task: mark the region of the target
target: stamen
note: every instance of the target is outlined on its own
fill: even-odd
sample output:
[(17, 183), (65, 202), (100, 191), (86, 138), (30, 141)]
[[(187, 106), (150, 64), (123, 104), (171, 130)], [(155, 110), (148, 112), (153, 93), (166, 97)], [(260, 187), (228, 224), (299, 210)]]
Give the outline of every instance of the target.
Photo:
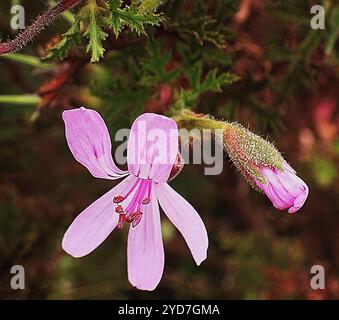
[(120, 214), (119, 217), (118, 226), (117, 224), (118, 229), (123, 229), (125, 222), (126, 222), (126, 218), (125, 214)]
[(123, 202), (125, 198), (122, 196), (120, 195), (113, 198), (113, 203), (117, 203), (116, 204)]
[(142, 212), (136, 212), (138, 213), (134, 218), (132, 222), (132, 226), (133, 228), (137, 226), (140, 222), (142, 217)]
[(138, 216), (142, 215), (142, 212), (139, 210), (137, 210), (126, 217), (126, 221), (130, 223), (133, 222), (134, 219)]
[(142, 204), (145, 205), (149, 204), (151, 199), (148, 197), (146, 198), (142, 201)]
[(115, 212), (120, 214), (124, 212), (123, 207), (120, 205), (118, 205), (115, 210)]
[(134, 190), (140, 181), (140, 179), (137, 179), (133, 186), (132, 187), (125, 195), (126, 196), (119, 195), (114, 197), (113, 199), (113, 203), (117, 203), (116, 204), (123, 202), (125, 199), (129, 198), (128, 197)]
[(142, 218), (143, 213), (140, 205), (145, 205), (149, 204), (151, 200), (152, 184), (152, 180), (137, 179), (137, 180), (129, 191), (123, 197), (122, 195), (114, 197), (113, 202), (115, 203), (119, 203), (123, 201), (130, 196), (130, 195), (137, 187), (137, 191), (134, 194), (127, 207), (124, 211), (123, 205), (119, 205), (114, 209), (119, 215), (118, 229), (122, 229), (125, 223), (131, 223), (133, 227), (137, 226), (140, 222)]
[(139, 183), (141, 179), (137, 179), (133, 186), (132, 187), (127, 193), (124, 197), (124, 199), (128, 198), (128, 197), (134, 190)]
[(129, 218), (131, 214), (132, 214), (137, 210), (145, 192), (145, 180), (143, 180), (140, 182), (140, 186), (139, 184), (138, 189), (134, 195), (132, 200), (130, 202), (125, 211), (128, 218)]
[(151, 199), (152, 186), (152, 182), (150, 180), (148, 183), (148, 189), (147, 196), (142, 202), (143, 205), (146, 205), (150, 203)]

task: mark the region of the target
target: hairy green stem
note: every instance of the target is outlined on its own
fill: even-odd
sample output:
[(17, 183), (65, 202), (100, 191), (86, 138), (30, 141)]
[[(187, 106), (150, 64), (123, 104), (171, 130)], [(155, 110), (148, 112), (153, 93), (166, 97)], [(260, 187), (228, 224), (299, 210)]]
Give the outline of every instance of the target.
[(194, 113), (193, 111), (186, 109), (185, 109), (176, 115), (172, 117), (177, 123), (180, 128), (184, 128), (191, 129), (195, 128), (202, 129), (212, 129), (217, 130), (215, 129), (227, 130), (230, 128), (230, 124), (228, 122), (219, 120), (213, 118), (208, 115)]

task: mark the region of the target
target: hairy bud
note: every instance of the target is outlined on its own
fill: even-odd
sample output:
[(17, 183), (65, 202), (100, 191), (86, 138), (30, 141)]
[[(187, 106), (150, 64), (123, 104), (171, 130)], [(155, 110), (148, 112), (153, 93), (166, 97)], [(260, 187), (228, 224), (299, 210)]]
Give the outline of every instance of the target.
[(271, 143), (250, 131), (237, 123), (230, 123), (226, 130), (224, 132), (224, 145), (225, 149), (235, 166), (243, 175), (250, 184), (256, 189), (260, 191), (257, 186), (255, 180), (256, 179), (262, 182), (266, 182), (259, 169), (261, 166), (274, 168), (282, 170), (284, 161), (284, 159), (278, 150)]
[(225, 125), (224, 136), (224, 143), (225, 149), (236, 167), (250, 184), (255, 189), (266, 194), (277, 209), (282, 210), (288, 209), (288, 213), (294, 213), (302, 207), (308, 195), (308, 188), (304, 181), (299, 178), (294, 170), (289, 166), (280, 153), (271, 143), (240, 125), (236, 123), (230, 123)]

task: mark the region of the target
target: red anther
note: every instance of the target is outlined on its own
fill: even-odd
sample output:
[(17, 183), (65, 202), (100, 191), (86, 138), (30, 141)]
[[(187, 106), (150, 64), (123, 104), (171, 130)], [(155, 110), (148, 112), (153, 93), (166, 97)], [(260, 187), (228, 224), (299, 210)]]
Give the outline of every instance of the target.
[(122, 206), (120, 205), (118, 205), (115, 210), (115, 212), (120, 214), (124, 212), (124, 210)]
[(131, 223), (137, 214), (137, 212), (133, 212), (135, 213), (128, 214), (126, 217), (126, 222)]
[(132, 222), (132, 226), (133, 228), (137, 226), (140, 222), (142, 217), (142, 213), (140, 212), (139, 214), (135, 216)]
[(124, 201), (124, 197), (120, 195), (113, 198), (113, 203), (122, 203), (120, 202)]
[(126, 219), (125, 214), (121, 214), (119, 215), (119, 219), (118, 226), (117, 224), (118, 229), (122, 229), (123, 228), (126, 221)]
[(143, 200), (142, 199), (142, 204), (145, 205), (149, 204), (151, 200), (152, 199), (148, 197), (146, 198)]
[(134, 212), (126, 216), (126, 222), (131, 223), (135, 220), (133, 219), (137, 219), (135, 218), (142, 215), (142, 212), (141, 211), (137, 211), (135, 212)]
[(127, 223), (131, 223), (132, 221), (132, 219), (128, 217), (127, 216), (125, 220)]

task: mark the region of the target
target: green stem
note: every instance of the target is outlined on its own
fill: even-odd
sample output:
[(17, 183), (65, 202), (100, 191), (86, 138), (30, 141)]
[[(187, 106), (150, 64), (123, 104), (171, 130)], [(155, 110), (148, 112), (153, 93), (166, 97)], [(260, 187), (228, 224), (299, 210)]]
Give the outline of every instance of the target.
[(39, 96), (35, 95), (0, 95), (0, 104), (7, 104), (26, 105), (35, 105), (39, 103), (41, 99)]
[(0, 57), (1, 58), (17, 62), (21, 63), (35, 67), (42, 68), (46, 68), (48, 69), (53, 67), (53, 65), (48, 63), (40, 62), (42, 61), (38, 58), (33, 56), (22, 54), (9, 54), (1, 56)]
[(224, 131), (230, 128), (230, 123), (223, 121), (214, 119), (209, 116), (210, 115), (197, 114), (187, 109), (184, 109), (178, 114), (172, 117), (177, 123), (180, 128), (184, 128), (191, 129), (195, 128), (202, 129), (215, 129), (213, 130), (219, 129), (224, 130)]

